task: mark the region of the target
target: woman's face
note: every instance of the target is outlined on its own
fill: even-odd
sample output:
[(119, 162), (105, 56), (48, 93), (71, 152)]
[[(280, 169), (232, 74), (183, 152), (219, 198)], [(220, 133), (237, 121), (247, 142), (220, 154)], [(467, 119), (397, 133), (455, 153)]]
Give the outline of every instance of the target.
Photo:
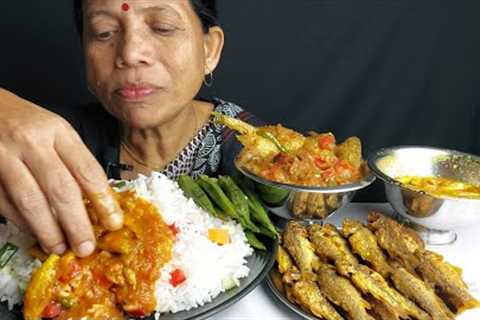
[(219, 28), (213, 28), (216, 32), (213, 37), (219, 41), (212, 41), (212, 31), (207, 34), (203, 32), (201, 23), (188, 0), (84, 0), (84, 43), (86, 62), (87, 80), (90, 87), (107, 110), (127, 126), (137, 128), (151, 128), (171, 120), (189, 105), (200, 89), (204, 76), (214, 69), (218, 61), (223, 41), (223, 34)]

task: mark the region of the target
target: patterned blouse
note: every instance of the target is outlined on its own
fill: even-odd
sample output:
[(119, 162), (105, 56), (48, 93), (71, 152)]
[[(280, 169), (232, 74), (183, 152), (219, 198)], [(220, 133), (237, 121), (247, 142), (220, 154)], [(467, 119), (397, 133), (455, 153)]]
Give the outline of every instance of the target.
[[(171, 163), (160, 172), (175, 180), (179, 176), (185, 174), (196, 176), (203, 174), (214, 176), (220, 174), (230, 174), (235, 170), (233, 160), (241, 148), (240, 144), (234, 137), (234, 132), (222, 125), (215, 123), (212, 116)], [(128, 166), (119, 162), (120, 150), (120, 132), (117, 121), (103, 110), (101, 106), (97, 104), (77, 109), (75, 113), (64, 115), (77, 130), (86, 144), (105, 170), (109, 178), (120, 179), (121, 170), (128, 170)], [(258, 126), (262, 123), (250, 113), (245, 111), (238, 105), (214, 97), (210, 102), (214, 104), (214, 111), (237, 118)]]

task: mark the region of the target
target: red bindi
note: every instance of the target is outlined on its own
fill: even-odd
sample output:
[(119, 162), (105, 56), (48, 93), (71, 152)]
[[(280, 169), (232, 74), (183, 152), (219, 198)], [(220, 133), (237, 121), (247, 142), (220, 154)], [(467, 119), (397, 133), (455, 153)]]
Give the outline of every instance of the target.
[(130, 7), (127, 3), (123, 3), (121, 7), (122, 10), (126, 12), (130, 9)]

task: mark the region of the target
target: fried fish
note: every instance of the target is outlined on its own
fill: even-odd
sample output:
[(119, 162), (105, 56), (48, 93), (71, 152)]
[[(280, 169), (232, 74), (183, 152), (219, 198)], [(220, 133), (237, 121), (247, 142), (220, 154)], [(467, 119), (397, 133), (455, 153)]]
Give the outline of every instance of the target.
[(402, 267), (397, 263), (392, 263), (393, 269), (391, 278), (396, 288), (406, 297), (414, 301), (431, 315), (434, 320), (450, 320), (455, 319), (454, 315), (448, 308), (442, 300), (437, 296), (432, 288), (428, 286), (421, 280), (407, 271), (406, 269)]
[(353, 320), (374, 320), (374, 318), (367, 313), (367, 309), (370, 309), (370, 304), (364, 299), (362, 297), (349, 280), (337, 274), (334, 267), (328, 264), (320, 263), (319, 266), (317, 278), (317, 283), (322, 293), (334, 304), (340, 307), (348, 313), (349, 317)]
[(415, 231), (398, 223), (394, 220), (376, 212), (372, 212), (368, 214), (369, 227), (374, 233), (377, 238), (378, 243), (388, 254), (392, 258), (401, 262), (401, 264), (411, 272), (414, 273), (416, 268), (420, 263), (419, 258), (414, 254), (418, 251), (424, 251), (425, 246), (423, 241)]
[(294, 221), (288, 221), (283, 238), (283, 243), (285, 248), (292, 257), (302, 273), (315, 271), (318, 267), (319, 259), (315, 254), (314, 249), (311, 243), (308, 239), (308, 233), (305, 227), (300, 222)]
[(338, 271), (341, 275), (348, 276), (350, 272), (349, 268), (358, 264), (358, 260), (351, 252), (345, 239), (340, 235), (335, 226), (328, 224), (322, 226), (315, 224), (310, 227), (309, 232), (310, 238), (315, 249), (315, 251), (323, 260), (334, 263)]
[(437, 290), (440, 296), (446, 300), (446, 302), (456, 309), (459, 313), (465, 310), (473, 308), (480, 307), (480, 302), (475, 299), (468, 291), (468, 287), (461, 277), (460, 269), (443, 260), (443, 256), (430, 251), (426, 250), (416, 254), (420, 261), (418, 268), (419, 272), (425, 281)]
[(306, 280), (302, 280), (295, 283), (292, 287), (292, 292), (295, 299), (298, 304), (305, 310), (310, 312), (316, 316), (322, 319), (333, 320), (342, 320), (343, 318), (323, 295), (315, 282)]
[(343, 223), (342, 233), (348, 240), (352, 248), (354, 253), (358, 254), (361, 258), (369, 263), (375, 271), (376, 271), (386, 278), (388, 277), (392, 270), (385, 257), (382, 251), (379, 247), (375, 235), (359, 221), (347, 218)]

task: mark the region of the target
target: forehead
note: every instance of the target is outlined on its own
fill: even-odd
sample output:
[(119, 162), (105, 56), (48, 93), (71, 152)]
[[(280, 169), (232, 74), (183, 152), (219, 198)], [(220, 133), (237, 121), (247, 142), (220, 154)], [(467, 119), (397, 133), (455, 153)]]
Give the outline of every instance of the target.
[(116, 13), (124, 11), (125, 7), (124, 5), (128, 4), (129, 11), (132, 11), (136, 13), (147, 13), (153, 11), (169, 13), (177, 15), (181, 17), (188, 17), (195, 13), (194, 12), (189, 0), (85, 0), (83, 3), (83, 10), (86, 17), (91, 17), (99, 13)]

